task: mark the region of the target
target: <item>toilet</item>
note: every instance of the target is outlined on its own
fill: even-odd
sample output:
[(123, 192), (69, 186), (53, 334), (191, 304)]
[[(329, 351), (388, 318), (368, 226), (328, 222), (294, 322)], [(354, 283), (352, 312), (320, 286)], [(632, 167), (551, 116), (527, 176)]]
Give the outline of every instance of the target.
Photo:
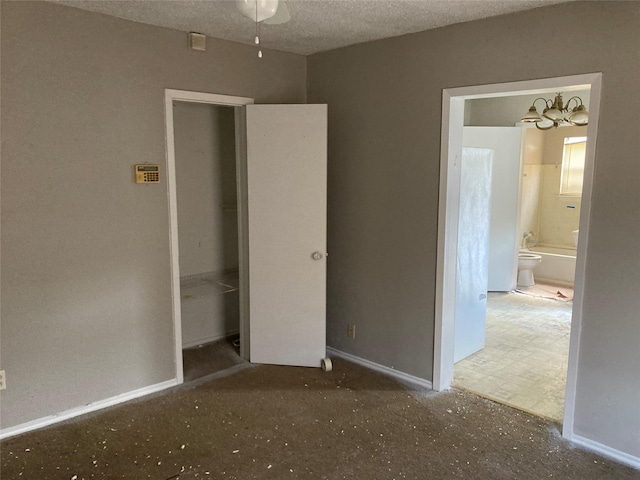
[(530, 251), (521, 250), (518, 255), (518, 269), (517, 286), (522, 287), (529, 287), (535, 285), (533, 270), (541, 261), (542, 257)]

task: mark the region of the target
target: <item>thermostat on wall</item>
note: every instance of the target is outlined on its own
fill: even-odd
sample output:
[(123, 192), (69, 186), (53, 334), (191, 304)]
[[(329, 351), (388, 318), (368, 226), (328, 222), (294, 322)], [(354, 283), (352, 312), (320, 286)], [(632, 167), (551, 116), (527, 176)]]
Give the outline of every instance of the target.
[(159, 183), (159, 166), (150, 164), (139, 164), (134, 166), (135, 174), (135, 182), (138, 184)]

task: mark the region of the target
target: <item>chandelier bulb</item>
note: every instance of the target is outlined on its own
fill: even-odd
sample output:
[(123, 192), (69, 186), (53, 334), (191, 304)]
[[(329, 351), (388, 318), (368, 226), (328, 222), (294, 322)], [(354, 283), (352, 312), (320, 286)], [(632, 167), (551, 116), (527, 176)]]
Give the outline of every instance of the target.
[(258, 52), (258, 58), (262, 58), (263, 56), (262, 52), (260, 49)]
[(256, 34), (254, 41), (256, 45), (259, 45), (260, 43), (259, 35), (258, 37)]

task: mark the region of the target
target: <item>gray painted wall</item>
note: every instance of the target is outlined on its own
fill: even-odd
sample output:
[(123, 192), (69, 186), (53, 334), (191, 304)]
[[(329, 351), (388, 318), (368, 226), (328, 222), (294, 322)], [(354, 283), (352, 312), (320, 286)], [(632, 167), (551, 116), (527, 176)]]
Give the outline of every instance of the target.
[[(597, 72), (603, 72), (602, 105), (598, 132), (582, 332), (580, 338), (575, 433), (632, 455), (640, 456), (640, 323), (637, 316), (640, 309), (640, 257), (636, 241), (640, 236), (640, 166), (637, 153), (640, 149), (636, 112), (640, 107), (638, 46), (640, 42), (640, 4), (636, 2), (572, 2), (565, 4), (355, 46), (310, 56), (308, 72), (309, 102), (329, 104), (329, 187), (328, 345), (427, 379), (432, 379), (434, 310), (442, 90), (446, 88)], [(520, 29), (557, 23), (560, 18), (564, 27), (534, 39), (522, 34)], [(357, 325), (357, 340), (347, 339), (347, 321)]]
[[(174, 378), (173, 335), (170, 292), (168, 209), (165, 168), (164, 88), (171, 88), (252, 97), (259, 103), (304, 103), (306, 99), (306, 58), (292, 54), (269, 51), (267, 62), (256, 59), (255, 48), (209, 38), (207, 53), (188, 51), (186, 33), (132, 22), (49, 3), (33, 2), (2, 2), (1, 115), (2, 143), (2, 312), (1, 367), (7, 371), (8, 388), (1, 392), (2, 429)], [(136, 185), (133, 181), (133, 165), (141, 162), (160, 163), (162, 182), (157, 185)]]

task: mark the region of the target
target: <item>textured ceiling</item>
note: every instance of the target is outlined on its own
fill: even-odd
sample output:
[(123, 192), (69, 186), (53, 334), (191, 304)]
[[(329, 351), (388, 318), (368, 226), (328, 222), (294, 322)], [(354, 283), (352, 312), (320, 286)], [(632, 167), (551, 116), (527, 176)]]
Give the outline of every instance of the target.
[[(392, 37), (439, 27), (569, 1), (565, 0), (287, 0), (291, 20), (285, 24), (261, 27), (262, 46), (305, 55), (378, 39)], [(144, 23), (186, 31), (200, 32), (209, 36), (249, 44), (253, 42), (254, 22), (238, 13), (234, 0), (48, 0), (62, 4)]]

